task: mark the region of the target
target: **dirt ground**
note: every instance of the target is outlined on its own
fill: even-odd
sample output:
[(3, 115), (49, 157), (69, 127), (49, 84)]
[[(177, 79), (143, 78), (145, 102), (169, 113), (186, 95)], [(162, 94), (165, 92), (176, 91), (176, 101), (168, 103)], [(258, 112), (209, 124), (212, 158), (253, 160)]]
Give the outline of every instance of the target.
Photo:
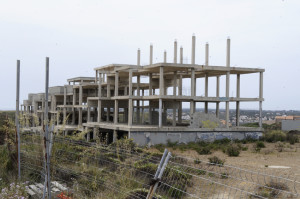
[[(179, 155), (190, 157), (195, 159), (197, 158), (204, 161), (208, 161), (208, 157), (215, 156), (225, 160), (225, 164), (246, 169), (253, 170), (258, 170), (265, 171), (266, 173), (283, 176), (294, 178), (296, 177), (299, 182), (300, 178), (300, 142), (293, 145), (287, 143), (283, 143), (280, 142), (276, 143), (265, 143), (266, 148), (262, 148), (260, 152), (255, 152), (254, 144), (246, 144), (248, 151), (242, 151), (238, 157), (230, 157), (226, 154), (221, 151), (215, 151), (209, 155), (200, 155), (195, 151), (184, 151), (184, 152), (177, 150), (172, 152)], [(272, 168), (272, 166), (279, 166), (290, 167), (288, 168)]]

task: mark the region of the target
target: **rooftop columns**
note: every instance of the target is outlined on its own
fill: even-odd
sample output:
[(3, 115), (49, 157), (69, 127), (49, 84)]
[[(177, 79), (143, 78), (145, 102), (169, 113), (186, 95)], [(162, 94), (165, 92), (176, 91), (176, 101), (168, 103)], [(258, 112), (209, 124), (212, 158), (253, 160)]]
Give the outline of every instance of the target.
[(177, 42), (175, 39), (174, 44), (174, 63), (177, 63)]
[(153, 46), (151, 43), (150, 48), (150, 65), (154, 64), (153, 63)]
[[(208, 66), (209, 64), (209, 45), (210, 44), (206, 43), (205, 50), (205, 66)], [(205, 97), (208, 97), (208, 74), (206, 74), (205, 77)], [(205, 102), (205, 113), (208, 113), (208, 102)]]
[(140, 49), (138, 49), (137, 54), (137, 65), (140, 66)]
[[(240, 110), (240, 101), (238, 101), (239, 99), (237, 100), (236, 105), (236, 126), (239, 126)], [(240, 74), (237, 74), (237, 78), (236, 97), (238, 98), (240, 98)]]
[[(227, 97), (226, 102), (226, 113), (225, 117), (226, 123), (226, 128), (229, 128), (229, 96), (230, 80), (230, 73), (229, 70), (226, 74), (226, 99)], [(230, 67), (230, 40), (228, 37), (227, 42), (227, 47), (226, 62), (226, 66), (229, 67)]]
[(262, 129), (262, 102), (263, 98), (262, 100), (263, 96), (263, 72), (260, 72), (259, 88), (259, 99), (260, 97), (259, 106), (259, 125)]
[(191, 60), (191, 64), (195, 64), (195, 52), (196, 38), (194, 34), (192, 37), (192, 53)]
[(167, 63), (167, 53), (165, 49), (164, 54), (164, 63)]

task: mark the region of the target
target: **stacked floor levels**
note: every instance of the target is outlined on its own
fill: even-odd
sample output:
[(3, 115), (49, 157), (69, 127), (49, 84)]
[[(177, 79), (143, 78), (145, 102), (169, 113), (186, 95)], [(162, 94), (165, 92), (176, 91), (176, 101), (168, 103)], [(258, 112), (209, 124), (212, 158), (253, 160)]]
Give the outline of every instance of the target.
[[(261, 135), (263, 90), (263, 75), (264, 69), (234, 67), (230, 67), (230, 39), (227, 40), (227, 54), (225, 66), (209, 66), (209, 45), (205, 45), (205, 65), (199, 65), (195, 63), (195, 51), (196, 37), (192, 36), (192, 55), (190, 64), (183, 64), (183, 48), (179, 49), (179, 62), (177, 56), (177, 41), (174, 42), (174, 63), (166, 63), (166, 51), (163, 63), (153, 63), (153, 45), (150, 46), (150, 61), (149, 65), (140, 66), (140, 49), (137, 54), (137, 65), (113, 64), (95, 68), (95, 77), (81, 77), (69, 79), (67, 85), (49, 88), (49, 116), (56, 129), (66, 134), (81, 131), (86, 132), (86, 139), (99, 139), (112, 142), (123, 137), (132, 138), (136, 142), (142, 145), (147, 145), (170, 142), (188, 142), (202, 140), (210, 140), (226, 138), (235, 139), (242, 139), (248, 136), (256, 138)], [(29, 130), (39, 130), (43, 124), (43, 113), (45, 105), (44, 94), (29, 94), (29, 99), (23, 101), (23, 113), (29, 119), (26, 125)], [(240, 102), (259, 102), (259, 120), (260, 128), (248, 128), (239, 126), (239, 120)], [(259, 79), (258, 98), (240, 98), (240, 76), (253, 73), (258, 73)], [(236, 126), (229, 126), (229, 103), (236, 103)], [(198, 78), (205, 78), (205, 96), (198, 96), (196, 90)], [(220, 96), (220, 76), (226, 76), (225, 96)], [(219, 121), (219, 111), (220, 103), (225, 103), (225, 123)], [(183, 116), (183, 105), (186, 101), (189, 105), (189, 119)], [(204, 113), (195, 112), (198, 103), (204, 103)], [(236, 97), (229, 97), (230, 86), (236, 86)], [(208, 112), (208, 103), (214, 103), (216, 108), (213, 114)], [(216, 89), (208, 86), (209, 78), (214, 78), (216, 82)], [(231, 75), (236, 75), (236, 85), (229, 85)], [(188, 92), (183, 89), (183, 82), (188, 82), (190, 90)], [(214, 89), (216, 94), (212, 96), (208, 95), (208, 89)]]

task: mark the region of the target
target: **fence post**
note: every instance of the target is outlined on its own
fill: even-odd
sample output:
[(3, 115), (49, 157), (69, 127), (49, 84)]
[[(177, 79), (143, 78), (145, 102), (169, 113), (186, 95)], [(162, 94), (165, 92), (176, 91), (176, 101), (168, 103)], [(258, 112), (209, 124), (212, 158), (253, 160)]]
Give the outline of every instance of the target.
[(16, 83), (16, 106), (15, 121), (17, 137), (17, 142), (18, 160), (18, 175), (19, 181), (21, 178), (21, 173), (20, 156), (20, 131), (19, 114), (19, 108), (20, 84), (20, 60), (17, 60), (17, 66)]
[(155, 192), (158, 186), (158, 184), (161, 178), (166, 167), (171, 156), (171, 152), (170, 151), (167, 155), (167, 157), (165, 157), (167, 152), (167, 149), (165, 149), (165, 151), (160, 163), (160, 164), (157, 170), (156, 174), (154, 178), (154, 182), (155, 182), (150, 188), (146, 199), (152, 199), (153, 195)]

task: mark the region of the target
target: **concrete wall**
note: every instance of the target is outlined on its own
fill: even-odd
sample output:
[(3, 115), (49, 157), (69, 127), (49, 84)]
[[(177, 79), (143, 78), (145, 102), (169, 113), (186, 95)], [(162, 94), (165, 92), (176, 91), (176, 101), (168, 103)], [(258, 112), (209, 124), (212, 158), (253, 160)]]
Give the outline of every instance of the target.
[(282, 122), (281, 129), (285, 131), (296, 130), (300, 130), (300, 120), (282, 120)]
[(249, 137), (256, 139), (257, 139), (262, 136), (262, 132), (257, 131), (251, 132), (252, 131), (244, 132), (246, 131), (240, 132), (233, 132), (227, 131), (229, 132), (156, 132), (158, 133), (152, 132), (130, 132), (130, 136), (134, 141), (136, 143), (142, 146), (148, 145), (149, 146), (157, 144), (166, 144), (168, 140), (172, 142), (185, 143), (201, 141), (211, 141), (218, 140), (226, 138), (233, 140), (237, 139), (241, 140), (246, 138)]

